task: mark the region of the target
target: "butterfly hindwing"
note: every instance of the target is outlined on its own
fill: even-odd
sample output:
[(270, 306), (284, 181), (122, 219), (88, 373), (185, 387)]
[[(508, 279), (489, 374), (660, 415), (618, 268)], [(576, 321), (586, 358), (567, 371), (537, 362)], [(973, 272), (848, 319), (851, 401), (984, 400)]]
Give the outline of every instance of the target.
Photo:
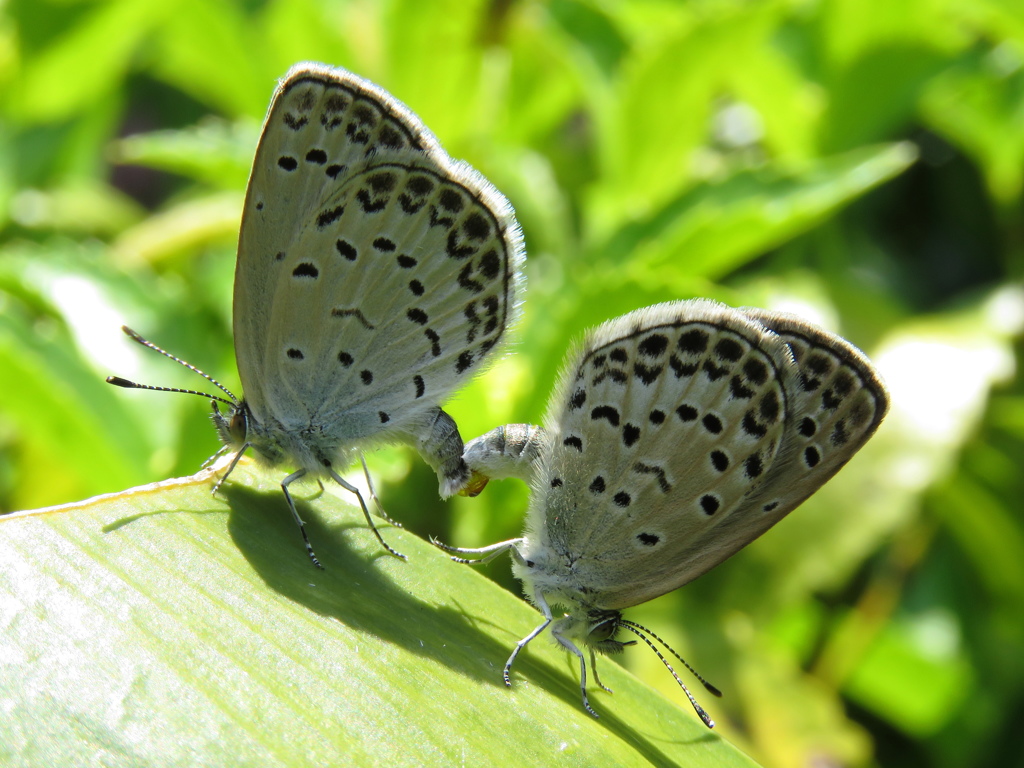
[(751, 521), (760, 521), (747, 534), (754, 538), (791, 511), (832, 477), (864, 444), (875, 432), (888, 410), (888, 393), (869, 360), (849, 342), (793, 315), (754, 308), (742, 308), (743, 312), (764, 325), (785, 341), (792, 352), (796, 374), (787, 379), (787, 399), (789, 406), (786, 429), (779, 457), (770, 470), (765, 484), (749, 497), (744, 511)]
[(727, 536), (732, 514), (764, 480), (782, 440), (786, 410), (784, 376), (791, 363), (788, 349), (779, 337), (735, 310), (706, 300), (659, 305), (607, 323), (589, 336), (567, 370), (552, 402), (549, 424), (554, 424), (530, 516), (535, 529), (542, 518), (545, 543), (556, 552), (581, 553), (574, 567), (588, 587), (600, 593), (602, 609), (636, 604), (680, 586), (730, 554)]

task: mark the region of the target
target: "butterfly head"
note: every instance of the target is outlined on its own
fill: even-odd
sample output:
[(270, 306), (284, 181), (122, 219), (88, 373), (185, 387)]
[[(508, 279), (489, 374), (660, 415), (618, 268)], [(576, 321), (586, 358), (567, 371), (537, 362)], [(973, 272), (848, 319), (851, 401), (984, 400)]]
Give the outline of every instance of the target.
[(636, 641), (621, 641), (616, 637), (621, 627), (622, 617), (621, 612), (601, 609), (588, 609), (581, 606), (555, 621), (552, 627), (553, 634), (556, 638), (565, 638), (582, 644), (601, 654), (620, 654), (626, 646), (634, 645)]
[(213, 400), (211, 417), (221, 440), (229, 449), (237, 451), (246, 443), (248, 437), (250, 414), (248, 407), (244, 400), (233, 402), (226, 413), (221, 411), (216, 400)]
[(581, 638), (586, 645), (603, 654), (614, 654), (621, 653), (626, 646), (634, 645), (637, 641), (621, 641), (615, 638), (621, 626), (622, 614), (618, 611), (601, 610), (595, 609), (587, 612), (583, 626), (586, 634)]

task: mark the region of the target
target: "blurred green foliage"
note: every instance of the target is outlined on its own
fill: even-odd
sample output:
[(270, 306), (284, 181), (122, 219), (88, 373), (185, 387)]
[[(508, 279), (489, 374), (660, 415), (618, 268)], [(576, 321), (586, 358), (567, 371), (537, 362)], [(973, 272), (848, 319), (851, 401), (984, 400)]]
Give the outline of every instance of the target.
[[(454, 157), (467, 159), (511, 199), (524, 228), (529, 256), (524, 316), (506, 356), (449, 407), (467, 439), (508, 421), (538, 421), (566, 347), (588, 326), (648, 303), (697, 295), (798, 311), (851, 339), (875, 359), (893, 391), (893, 412), (872, 444), (804, 507), (741, 554), (692, 585), (630, 612), (686, 654), (727, 696), (706, 705), (725, 735), (767, 765), (1024, 766), (1019, 728), (1024, 712), (1024, 390), (1016, 373), (1024, 311), (1024, 6), (1013, 0), (703, 0), (456, 0), (428, 3), (411, 0), (8, 0), (0, 8), (0, 504), (5, 511), (59, 503), (195, 470), (217, 447), (200, 399), (115, 390), (102, 382), (107, 373), (170, 386), (196, 386), (187, 371), (131, 345), (117, 329), (124, 322), (237, 389), (229, 325), (233, 252), (248, 166), (275, 79), (303, 58), (344, 66), (384, 86), (420, 115)], [(415, 455), (395, 448), (369, 457), (386, 507), (414, 530), (466, 546), (517, 535), (529, 493), (516, 483), (494, 484), (478, 499), (437, 502), (435, 477)], [(681, 701), (657, 659), (633, 648), (622, 663)], [(489, 573), (516, 590), (505, 565)]]

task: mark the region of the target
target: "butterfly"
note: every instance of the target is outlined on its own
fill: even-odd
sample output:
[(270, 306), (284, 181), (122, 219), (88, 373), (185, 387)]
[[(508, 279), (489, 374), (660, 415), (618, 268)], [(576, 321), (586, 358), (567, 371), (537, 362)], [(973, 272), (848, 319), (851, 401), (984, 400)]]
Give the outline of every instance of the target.
[(517, 315), (524, 255), (521, 231), (508, 200), (467, 164), (452, 160), (415, 114), (381, 88), (347, 71), (303, 62), (291, 68), (274, 93), (255, 155), (243, 209), (234, 286), (233, 321), (236, 359), (245, 397), (240, 399), (210, 377), (124, 327), (128, 336), (201, 374), (228, 396), (142, 385), (112, 376), (106, 381), (122, 387), (185, 392), (211, 398), (216, 432), (233, 458), (214, 490), (228, 477), (242, 455), (249, 451), (261, 464), (290, 471), (280, 485), (311, 559), (319, 566), (288, 487), (300, 478), (331, 479), (355, 495), (376, 538), (392, 555), (401, 556), (384, 542), (358, 489), (338, 474), (367, 450), (394, 441), (413, 445), (437, 473), (443, 498), (462, 490), (470, 478), (457, 425), (440, 404), (477, 372), (499, 344)]
[[(734, 309), (705, 299), (654, 305), (611, 320), (591, 331), (568, 358), (548, 406), (544, 428), (528, 425), (502, 426), (468, 443), (464, 454), (478, 489), (490, 478), (517, 477), (532, 482), (532, 494), (523, 537), (469, 550), (437, 544), (463, 562), (485, 563), (508, 551), (527, 596), (543, 615), (543, 621), (517, 644), (503, 670), (507, 686), (516, 656), (546, 628), (561, 646), (579, 658), (583, 706), (596, 717), (587, 697), (585, 647), (596, 678), (596, 652), (616, 653), (637, 640), (621, 641), (619, 632), (632, 633), (656, 651), (707, 726), (714, 725), (650, 638), (674, 651), (649, 630), (624, 618), (621, 610), (652, 600), (699, 577), (765, 532), (829, 480), (870, 439), (889, 408), (887, 390), (866, 356), (846, 341), (793, 315), (753, 308)], [(555, 619), (551, 605), (566, 607), (566, 616)], [(713, 694), (721, 694), (697, 675)]]

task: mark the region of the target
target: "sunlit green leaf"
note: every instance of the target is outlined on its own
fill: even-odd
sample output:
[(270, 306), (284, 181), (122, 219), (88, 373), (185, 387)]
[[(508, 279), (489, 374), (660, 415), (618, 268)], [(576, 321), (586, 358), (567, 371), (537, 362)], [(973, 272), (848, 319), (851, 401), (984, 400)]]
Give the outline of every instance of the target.
[(603, 665), (603, 678), (617, 693), (591, 693), (601, 719), (591, 717), (581, 707), (575, 662), (546, 642), (534, 642), (515, 667), (511, 691), (501, 682), (501, 666), (515, 642), (535, 625), (540, 616), (527, 605), (414, 536), (383, 525), (382, 535), (410, 558), (404, 563), (382, 552), (358, 512), (329, 493), (298, 504), (326, 570), (317, 571), (307, 559), (276, 483), (241, 463), (217, 497), (210, 496), (211, 471), (74, 505), (0, 518), (7, 556), (0, 578), (5, 614), (0, 682), (10, 705), (0, 726), (0, 755), (6, 763), (84, 764), (102, 752), (104, 765), (176, 765), (199, 761), (209, 765), (459, 764), (522, 765), (526, 764), (748, 766), (754, 763), (699, 723), (685, 700), (669, 703), (610, 662)]

